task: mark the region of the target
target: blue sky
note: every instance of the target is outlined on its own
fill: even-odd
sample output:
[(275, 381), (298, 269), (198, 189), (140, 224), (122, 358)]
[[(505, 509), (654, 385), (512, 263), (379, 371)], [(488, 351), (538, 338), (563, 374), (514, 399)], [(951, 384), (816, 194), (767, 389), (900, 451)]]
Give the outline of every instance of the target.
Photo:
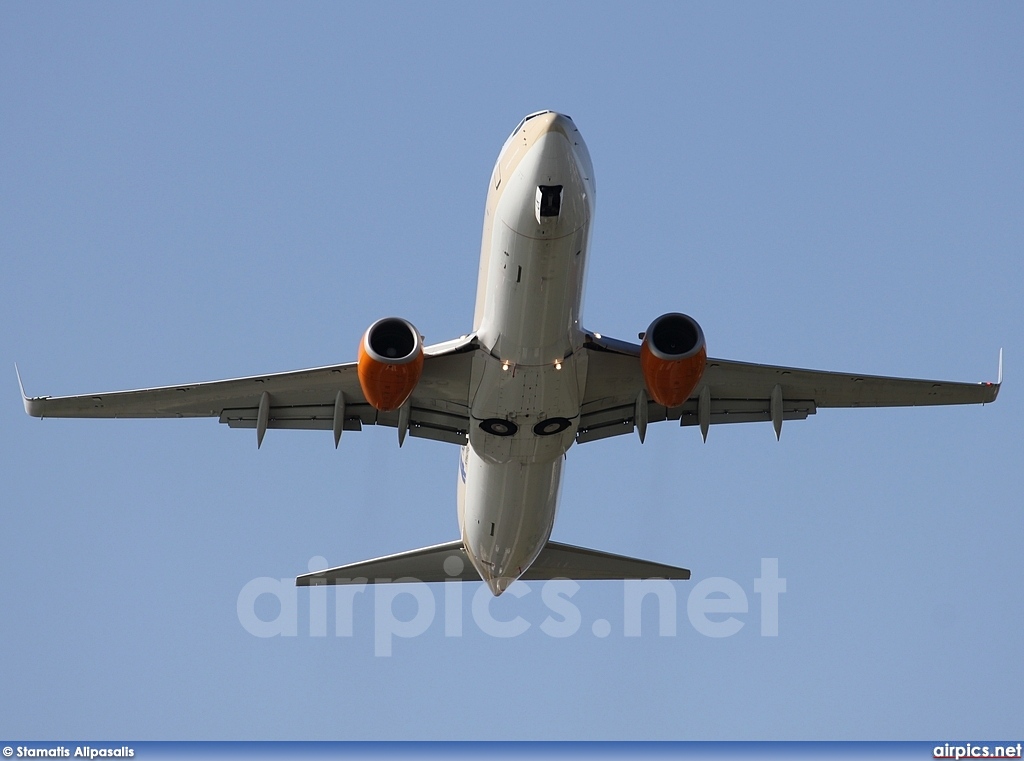
[[(0, 353), (11, 374), (0, 402), (0, 643), (0, 734), (35, 738), (236, 739), (820, 739), (1019, 738), (1024, 735), (1022, 409), (1019, 387), (1024, 239), (1024, 8), (1019, 4), (503, 4), (6, 4), (0, 5)], [(697, 430), (653, 425), (644, 445), (627, 436), (570, 449), (555, 540), (691, 567), (694, 580), (674, 585), (676, 634), (659, 637), (656, 605), (644, 604), (641, 637), (627, 637), (623, 585), (585, 583), (571, 599), (582, 621), (575, 635), (550, 637), (540, 588), (493, 602), (491, 616), (530, 624), (519, 637), (490, 637), (470, 613), (477, 585), (463, 585), (463, 636), (444, 636), (445, 592), (434, 588), (438, 614), (421, 636), (394, 640), (390, 657), (377, 656), (379, 601), (372, 590), (354, 598), (352, 636), (335, 636), (332, 592), (326, 637), (313, 636), (308, 589), (296, 594), (295, 636), (254, 637), (238, 617), (238, 597), (253, 579), (291, 579), (318, 556), (336, 565), (455, 538), (456, 447), (413, 439), (399, 451), (393, 429), (346, 434), (336, 452), (328, 432), (270, 432), (259, 452), (253, 434), (202, 421), (41, 421), (23, 415), (14, 378), (16, 360), (30, 394), (66, 394), (212, 379), (350, 361), (368, 323), (390, 314), (407, 317), (433, 342), (470, 329), (486, 182), (501, 144), (522, 115), (548, 107), (573, 116), (596, 164), (598, 200), (584, 316), (589, 328), (628, 340), (662, 312), (683, 310), (700, 321), (713, 356), (807, 367), (971, 381), (994, 380), (998, 347), (1005, 347), (1007, 382), (993, 407), (825, 411), (774, 436), (769, 424), (715, 427), (704, 445)], [(733, 637), (706, 637), (687, 618), (687, 600), (702, 579), (731, 579), (750, 602)], [(788, 588), (780, 598), (778, 637), (761, 637), (756, 583), (763, 558), (776, 558)], [(251, 607), (265, 621), (288, 613), (266, 594)], [(416, 600), (406, 593), (388, 611), (415, 620)]]

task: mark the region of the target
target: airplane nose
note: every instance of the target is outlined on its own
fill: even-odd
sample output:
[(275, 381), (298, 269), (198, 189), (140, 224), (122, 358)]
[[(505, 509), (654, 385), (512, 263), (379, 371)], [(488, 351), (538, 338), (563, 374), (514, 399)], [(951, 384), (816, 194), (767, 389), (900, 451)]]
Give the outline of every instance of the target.
[(580, 227), (586, 220), (588, 213), (582, 176), (583, 170), (575, 153), (571, 133), (567, 134), (566, 125), (571, 129), (571, 122), (559, 114), (548, 113), (536, 118), (543, 122), (532, 128), (532, 139), (528, 149), (505, 187), (504, 195), (497, 209), (497, 214), (508, 228), (518, 233), (532, 238), (545, 237), (562, 237)]
[(571, 133), (575, 131), (575, 126), (571, 119), (564, 115), (553, 111), (549, 111), (541, 114), (535, 118), (536, 122), (530, 126), (537, 131), (538, 136), (553, 132), (561, 134), (568, 138)]

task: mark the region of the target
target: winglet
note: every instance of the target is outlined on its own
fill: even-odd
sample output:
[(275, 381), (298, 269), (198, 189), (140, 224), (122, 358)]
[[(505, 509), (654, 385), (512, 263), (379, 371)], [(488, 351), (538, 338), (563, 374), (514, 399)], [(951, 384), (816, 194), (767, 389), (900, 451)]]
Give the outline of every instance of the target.
[(38, 397), (27, 397), (17, 364), (15, 362), (15, 368), (21, 394), (25, 411), (30, 416), (40, 418), (44, 418), (44, 407), (47, 401), (50, 397), (46, 396)]
[(15, 361), (15, 368), (24, 407), (26, 414), (32, 416), (31, 403), (25, 392), (25, 391), (18, 367)]
[(987, 388), (987, 398), (982, 401), (982, 404), (990, 403), (995, 401), (998, 395), (1003, 379), (1003, 349), (1000, 347), (998, 362), (997, 379), (994, 383), (990, 382), (984, 382), (981, 385)]

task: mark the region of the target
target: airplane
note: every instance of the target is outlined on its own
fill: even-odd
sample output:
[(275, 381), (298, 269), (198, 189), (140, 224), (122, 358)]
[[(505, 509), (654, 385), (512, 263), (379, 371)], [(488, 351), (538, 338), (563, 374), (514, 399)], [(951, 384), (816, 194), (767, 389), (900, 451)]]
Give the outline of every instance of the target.
[(705, 442), (712, 424), (770, 422), (778, 439), (784, 421), (805, 419), (822, 408), (993, 403), (1002, 383), (1002, 354), (996, 383), (962, 383), (827, 372), (708, 358), (703, 330), (691, 316), (670, 312), (654, 319), (635, 344), (583, 328), (580, 313), (596, 193), (593, 166), (584, 140), (570, 117), (547, 109), (525, 116), (504, 143), (488, 184), (472, 333), (428, 347), (412, 322), (392, 316), (374, 322), (361, 336), (356, 362), (227, 380), (65, 397), (27, 397), (18, 374), (25, 411), (31, 416), (81, 418), (213, 417), (233, 428), (255, 428), (258, 448), (268, 429), (332, 430), (336, 449), (344, 432), (375, 424), (397, 428), (399, 447), (409, 435), (459, 445), (457, 508), (460, 537), (455, 541), (297, 576), (296, 585), (460, 580), (485, 582), (496, 597), (517, 579), (689, 579), (690, 570), (551, 541), (564, 463), (570, 446), (635, 432), (643, 443), (648, 424), (665, 421), (698, 427)]

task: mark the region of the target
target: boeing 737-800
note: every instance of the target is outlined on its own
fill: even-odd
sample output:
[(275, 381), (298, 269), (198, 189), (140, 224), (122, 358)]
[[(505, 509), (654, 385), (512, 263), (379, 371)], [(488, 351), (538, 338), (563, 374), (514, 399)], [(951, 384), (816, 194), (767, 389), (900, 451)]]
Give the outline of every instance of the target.
[(903, 406), (985, 403), (996, 400), (1002, 373), (996, 383), (954, 383), (814, 371), (707, 358), (703, 330), (693, 318), (677, 312), (655, 318), (637, 344), (608, 338), (582, 327), (580, 311), (596, 192), (592, 164), (586, 145), (571, 118), (549, 110), (528, 115), (506, 140), (492, 174), (487, 195), (473, 332), (445, 343), (425, 347), (418, 329), (404, 319), (389, 317), (371, 324), (360, 341), (357, 362), (297, 371), (212, 382), (66, 397), (23, 397), (27, 414), (39, 417), (215, 417), (232, 427), (255, 428), (258, 447), (268, 428), (332, 430), (336, 448), (344, 431), (358, 431), (365, 425), (397, 426), (399, 446), (409, 434), (460, 446), (457, 492), (459, 540), (297, 577), (298, 585), (361, 581), (483, 579), (497, 596), (515, 579), (689, 578), (689, 570), (551, 542), (565, 455), (571, 446), (636, 431), (642, 443), (649, 422), (670, 421), (697, 426), (706, 440), (711, 424), (770, 421), (778, 438), (784, 421), (804, 419), (823, 407)]

